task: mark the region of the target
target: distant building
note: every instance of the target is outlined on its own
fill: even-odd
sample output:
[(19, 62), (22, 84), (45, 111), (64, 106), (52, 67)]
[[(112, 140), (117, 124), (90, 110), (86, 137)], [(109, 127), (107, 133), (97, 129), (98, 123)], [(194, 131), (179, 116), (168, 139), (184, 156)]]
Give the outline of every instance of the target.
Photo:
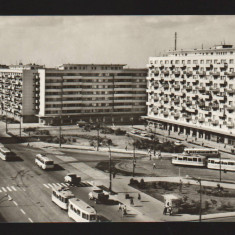
[(201, 49), (172, 51), (163, 56), (149, 58), (147, 84), (147, 92), (148, 96), (147, 107), (147, 115), (146, 120), (148, 120), (150, 126), (161, 125), (166, 130), (180, 133), (197, 138), (210, 140), (227, 144), (235, 145), (235, 53), (235, 49), (230, 45), (220, 45), (209, 49)]
[(9, 68), (12, 69), (17, 69), (32, 70), (45, 68), (45, 66), (43, 65), (38, 65), (34, 63), (35, 64), (27, 64), (25, 65), (21, 63), (17, 64), (19, 65), (10, 65)]
[(146, 113), (146, 83), (147, 69), (126, 69), (124, 64), (64, 64), (55, 69), (46, 69), (38, 70), (40, 75), (40, 101), (38, 117), (40, 122), (45, 123), (59, 123), (58, 117), (62, 116), (62, 122), (65, 123), (67, 122), (72, 123), (79, 120), (94, 121), (100, 121), (108, 123), (127, 123), (139, 121), (140, 116)]
[(140, 116), (146, 115), (146, 83), (147, 69), (124, 68), (125, 64), (64, 64), (56, 68), (44, 68), (43, 66), (31, 64), (27, 65), (12, 66), (8, 69), (0, 69), (0, 84), (1, 88), (0, 93), (1, 111), (19, 120), (21, 115), (23, 122), (38, 122), (48, 124), (60, 124), (60, 116), (63, 123), (74, 123), (79, 120), (94, 121), (92, 122), (100, 121), (108, 123), (135, 123), (139, 120)]

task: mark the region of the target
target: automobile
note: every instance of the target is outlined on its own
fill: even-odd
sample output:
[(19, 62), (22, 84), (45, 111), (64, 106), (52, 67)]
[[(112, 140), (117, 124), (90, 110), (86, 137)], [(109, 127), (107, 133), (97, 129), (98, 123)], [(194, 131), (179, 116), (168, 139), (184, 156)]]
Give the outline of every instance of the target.
[(69, 173), (64, 177), (64, 181), (67, 183), (72, 184), (77, 184), (81, 182), (81, 177), (74, 173)]
[(173, 143), (177, 146), (181, 146), (182, 144), (182, 142), (180, 141), (176, 141)]
[(92, 191), (88, 194), (89, 199), (91, 200), (95, 200), (96, 205), (98, 203), (105, 203), (109, 198), (109, 194), (104, 193), (103, 190), (97, 187), (94, 187)]

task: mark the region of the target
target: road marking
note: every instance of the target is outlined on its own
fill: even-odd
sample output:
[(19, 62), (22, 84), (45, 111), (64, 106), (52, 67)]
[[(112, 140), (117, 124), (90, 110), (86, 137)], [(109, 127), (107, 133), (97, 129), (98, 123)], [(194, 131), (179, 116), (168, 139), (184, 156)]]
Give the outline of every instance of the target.
[(10, 187), (15, 191), (17, 191), (15, 187), (13, 186)]
[(56, 183), (56, 185), (61, 186), (61, 184), (60, 183)]
[(20, 209), (23, 214), (25, 215), (26, 214), (23, 209)]
[(30, 218), (27, 219), (32, 223), (33, 223), (32, 219)]
[(69, 187), (69, 183), (65, 183), (67, 187), (68, 185)]
[(1, 192), (2, 192), (1, 188), (0, 191)]
[(5, 187), (11, 192), (13, 190), (9, 187)]
[(18, 206), (17, 202), (13, 201), (13, 203), (17, 206)]
[(57, 187), (58, 186), (54, 183), (52, 183), (53, 187)]
[(42, 184), (47, 188), (49, 188), (46, 184)]
[(2, 189), (4, 192), (8, 192), (7, 191), (3, 186)]
[(48, 185), (52, 188), (54, 187), (52, 185), (48, 183)]
[(67, 187), (67, 185), (63, 183), (61, 183), (61, 185)]

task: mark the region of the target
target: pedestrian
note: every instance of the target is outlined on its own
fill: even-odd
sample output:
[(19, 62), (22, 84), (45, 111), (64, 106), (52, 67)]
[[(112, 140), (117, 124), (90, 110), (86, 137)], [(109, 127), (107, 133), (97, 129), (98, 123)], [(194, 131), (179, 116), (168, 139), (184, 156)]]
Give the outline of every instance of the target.
[(130, 200), (130, 205), (134, 205), (134, 203), (133, 196)]
[(226, 144), (225, 143), (224, 148), (226, 148)]
[(127, 152), (127, 145), (125, 148)]
[(141, 200), (141, 196), (139, 192), (138, 195), (138, 200)]
[(27, 147), (29, 147), (30, 146), (28, 142)]
[(156, 166), (154, 161), (153, 165), (153, 169), (156, 169)]
[(115, 177), (115, 171), (113, 174), (113, 180)]
[(122, 205), (123, 204), (119, 203), (118, 211), (122, 211)]

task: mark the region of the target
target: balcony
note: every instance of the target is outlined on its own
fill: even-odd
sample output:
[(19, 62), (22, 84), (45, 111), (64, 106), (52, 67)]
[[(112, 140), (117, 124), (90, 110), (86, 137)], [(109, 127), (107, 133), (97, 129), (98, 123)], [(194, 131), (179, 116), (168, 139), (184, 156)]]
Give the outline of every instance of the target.
[(220, 76), (220, 72), (211, 72), (210, 74), (215, 77), (216, 77)]
[(229, 77), (235, 77), (235, 72), (226, 72), (226, 75)]
[(206, 76), (206, 72), (204, 71), (199, 71), (199, 76)]
[(184, 118), (188, 121), (192, 120), (192, 116), (190, 115), (188, 115)]
[(227, 109), (230, 113), (231, 112), (235, 111), (235, 106), (231, 105), (227, 107)]
[(158, 70), (154, 72), (154, 75), (157, 76), (159, 75), (159, 70)]
[(217, 120), (213, 120), (211, 121), (212, 125), (216, 125), (215, 126), (219, 125), (219, 121)]
[(205, 122), (205, 118), (203, 117), (202, 117), (197, 120), (201, 123)]
[(169, 112), (168, 111), (164, 111), (163, 114), (165, 117), (169, 115)]
[(211, 88), (211, 90), (213, 93), (217, 93), (221, 90), (218, 88)]
[(191, 71), (189, 71), (187, 72), (186, 73), (187, 76), (192, 76), (193, 74), (193, 72)]
[(174, 102), (175, 104), (179, 104), (180, 102), (180, 100), (179, 99), (175, 99)]
[(169, 71), (165, 71), (163, 72), (165, 76), (169, 76)]
[(186, 105), (188, 106), (192, 105), (192, 101), (186, 101)]
[(234, 127), (234, 123), (232, 122), (228, 122), (227, 125), (228, 128), (233, 128)]
[(197, 105), (201, 108), (204, 108), (205, 107), (205, 103), (200, 103)]
[(192, 86), (186, 86), (185, 90), (186, 89), (188, 91), (192, 91)]
[(212, 109), (215, 110), (219, 109), (219, 104), (215, 103), (212, 104)]
[(205, 87), (201, 86), (202, 87), (198, 87), (198, 90), (201, 92), (205, 92), (206, 91)]
[(175, 119), (177, 119), (181, 116), (180, 115), (179, 113), (175, 113), (174, 116)]
[(167, 98), (163, 98), (164, 103), (168, 103), (169, 101), (169, 99)]
[(227, 89), (226, 92), (230, 95), (231, 95), (235, 94), (235, 89)]
[(180, 85), (175, 85), (173, 86), (175, 90), (179, 90), (180, 89)]
[(164, 84), (163, 87), (165, 89), (169, 89), (169, 85), (168, 84)]

